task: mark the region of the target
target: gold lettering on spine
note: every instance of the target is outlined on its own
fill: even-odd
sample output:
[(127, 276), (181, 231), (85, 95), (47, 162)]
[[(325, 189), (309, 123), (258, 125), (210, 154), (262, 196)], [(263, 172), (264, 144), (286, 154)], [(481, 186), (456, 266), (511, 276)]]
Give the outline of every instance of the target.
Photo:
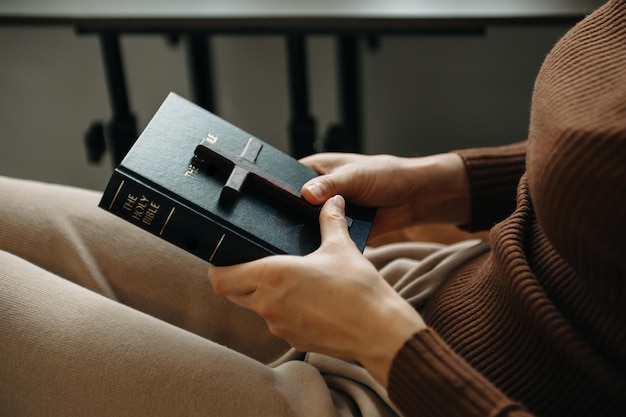
[(163, 233), (172, 216), (174, 212), (176, 207), (173, 207), (170, 212), (164, 224), (159, 233), (159, 235), (160, 237)]
[(142, 195), (138, 202), (136, 204), (134, 208), (134, 211), (132, 215), (132, 218), (138, 221), (142, 221), (142, 219), (146, 211), (148, 204), (150, 200), (144, 195)]
[(130, 194), (129, 193), (124, 204), (123, 205), (123, 209), (132, 212), (136, 203), (137, 203), (137, 197)]
[(156, 215), (160, 206), (160, 205), (155, 203), (154, 201), (150, 201), (150, 202), (146, 210), (146, 212), (143, 218), (142, 222), (148, 225), (151, 225), (152, 221)]
[(209, 262), (213, 262), (212, 261), (215, 255), (222, 243), (226, 235), (224, 233), (219, 240), (217, 244), (210, 257)]
[(125, 182), (125, 180), (122, 180), (108, 208), (110, 211), (117, 198)]
[[(122, 209), (129, 212), (131, 218), (148, 226), (151, 226), (159, 211), (161, 204), (160, 204), (143, 194), (139, 197), (129, 193), (126, 197)], [(121, 188), (124, 184), (121, 184), (117, 191), (117, 193), (121, 193)], [(117, 199), (117, 194), (116, 194), (113, 200)], [(112, 202), (110, 208), (113, 204)]]

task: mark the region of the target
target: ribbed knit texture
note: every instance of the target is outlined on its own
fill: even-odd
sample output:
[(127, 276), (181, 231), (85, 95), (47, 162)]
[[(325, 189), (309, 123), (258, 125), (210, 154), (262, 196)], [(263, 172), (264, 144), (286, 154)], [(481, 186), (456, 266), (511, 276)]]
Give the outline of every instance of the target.
[(514, 145), (489, 148), (472, 149), (457, 151), (463, 158), (469, 177), (471, 197), (472, 223), (464, 227), (471, 231), (487, 230), (503, 219), (503, 215), (512, 213), (516, 205), (516, 196), (515, 187), (525, 170), (526, 142)]
[[(472, 193), (472, 223), (469, 228), (493, 227), (491, 233), (492, 252), (458, 271), (434, 296), (423, 315), (432, 329), (418, 333), (398, 352), (389, 380), (389, 395), (407, 416), (491, 416), (531, 414), (542, 416), (626, 416), (626, 1), (612, 0), (571, 30), (553, 49), (538, 75), (533, 98), (524, 176), (523, 145), (462, 152), (468, 171)], [(514, 205), (496, 200), (514, 198)]]

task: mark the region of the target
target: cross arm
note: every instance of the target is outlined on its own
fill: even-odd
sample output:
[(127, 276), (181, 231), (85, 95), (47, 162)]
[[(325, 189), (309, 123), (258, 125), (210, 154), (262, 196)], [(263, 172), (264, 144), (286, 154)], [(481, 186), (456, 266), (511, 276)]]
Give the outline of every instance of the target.
[(232, 169), (231, 173), (222, 190), (221, 198), (232, 201), (236, 199), (245, 182), (249, 186), (267, 194), (281, 203), (311, 218), (318, 219), (321, 207), (308, 203), (302, 196), (300, 190), (296, 190), (291, 185), (262, 169), (255, 163), (263, 145), (260, 141), (250, 138), (241, 155), (233, 155), (218, 146), (209, 139), (204, 139), (196, 148), (196, 154), (209, 163), (213, 163), (222, 168)]

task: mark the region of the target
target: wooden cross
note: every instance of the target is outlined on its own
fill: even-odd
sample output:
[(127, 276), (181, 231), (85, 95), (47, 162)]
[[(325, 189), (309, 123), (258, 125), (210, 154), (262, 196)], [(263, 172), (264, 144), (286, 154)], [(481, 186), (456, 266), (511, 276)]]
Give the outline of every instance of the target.
[[(262, 142), (252, 137), (247, 142), (241, 155), (233, 155), (216, 145), (215, 140), (210, 137), (204, 139), (196, 148), (195, 153), (206, 161), (215, 164), (220, 168), (231, 169), (231, 173), (222, 189), (220, 197), (230, 201), (236, 200), (244, 184), (248, 182), (250, 186), (263, 190), (277, 200), (313, 219), (318, 220), (321, 207), (309, 203), (302, 197), (300, 189), (296, 190), (292, 186), (258, 167), (256, 160), (263, 146)], [(346, 217), (350, 228), (353, 219)]]

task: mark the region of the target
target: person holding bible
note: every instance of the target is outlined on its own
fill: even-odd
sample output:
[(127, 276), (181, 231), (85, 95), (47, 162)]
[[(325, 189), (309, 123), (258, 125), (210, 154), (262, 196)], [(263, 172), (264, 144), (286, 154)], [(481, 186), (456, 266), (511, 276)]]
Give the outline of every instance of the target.
[[(546, 60), (536, 83), (528, 142), (498, 148), (474, 150), (416, 159), (319, 153), (302, 161), (324, 175), (303, 186), (303, 194), (310, 203), (325, 203), (321, 224), (323, 246), (314, 254), (303, 258), (273, 257), (238, 266), (211, 269), (208, 275), (215, 290), (234, 302), (261, 314), (274, 334), (289, 341), (295, 348), (357, 361), (388, 390), (392, 402), (407, 416), (498, 415), (625, 415), (626, 409), (626, 194), (626, 2), (613, 0), (566, 36)], [(380, 207), (373, 235), (419, 223), (451, 223), (474, 229), (491, 228), (491, 250), (478, 255), (450, 272), (424, 306), (407, 303), (402, 290), (396, 292), (370, 261), (352, 246), (343, 217), (344, 197), (359, 204)]]
[[(568, 32), (546, 58), (536, 80), (527, 140), (506, 146), (464, 150), (419, 158), (403, 158), (386, 155), (316, 154), (301, 161), (322, 174), (302, 187), (306, 200), (323, 206), (320, 216), (321, 248), (306, 257), (274, 256), (230, 267), (210, 267), (203, 261), (97, 208), (100, 195), (91, 191), (0, 177), (0, 415), (15, 416), (439, 416), (626, 416), (626, 165), (626, 0), (610, 0)], [(343, 211), (346, 200), (379, 208), (372, 234), (373, 238), (417, 224), (448, 223), (470, 230), (490, 230), (489, 241), (469, 240), (450, 245), (404, 242), (369, 248), (361, 255), (349, 238)]]

